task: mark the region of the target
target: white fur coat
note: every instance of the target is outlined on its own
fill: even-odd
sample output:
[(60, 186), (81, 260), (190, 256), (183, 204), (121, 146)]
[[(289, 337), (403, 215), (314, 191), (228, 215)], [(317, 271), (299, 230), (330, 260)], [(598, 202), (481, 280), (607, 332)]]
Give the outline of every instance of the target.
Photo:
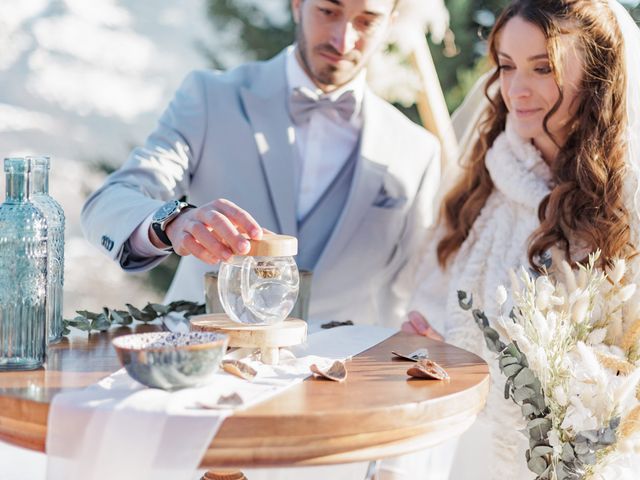
[[(525, 437), (518, 430), (524, 427), (519, 407), (503, 398), (504, 379), (497, 368), (494, 354), (485, 347), (482, 333), (476, 325), (470, 313), (461, 309), (458, 303), (457, 291), (462, 290), (473, 294), (474, 306), (483, 309), (490, 317), (497, 313), (495, 295), (498, 285), (509, 285), (508, 271), (529, 263), (527, 254), (530, 236), (539, 225), (538, 206), (550, 190), (551, 171), (535, 147), (519, 138), (513, 129), (507, 126), (487, 154), (486, 163), (495, 187), (474, 224), (469, 235), (444, 272), (438, 265), (435, 249), (441, 233), (437, 230), (432, 232), (421, 261), (417, 266), (417, 285), (411, 307), (425, 315), (435, 328), (444, 333), (447, 342), (478, 354), (492, 366), (492, 385), (486, 409), (480, 415), (477, 422), (463, 437), (456, 456), (453, 479), (460, 480), (468, 478), (494, 480), (534, 478), (534, 474), (527, 469), (524, 455), (528, 445)], [(469, 459), (470, 449), (476, 450), (474, 460)]]

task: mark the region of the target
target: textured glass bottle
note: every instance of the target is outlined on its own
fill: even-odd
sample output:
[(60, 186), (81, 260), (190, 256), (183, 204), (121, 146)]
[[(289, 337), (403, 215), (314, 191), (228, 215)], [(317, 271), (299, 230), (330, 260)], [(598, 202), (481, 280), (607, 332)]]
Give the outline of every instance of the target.
[(48, 235), (47, 322), (48, 342), (53, 343), (61, 341), (63, 329), (62, 320), (64, 273), (64, 244), (65, 216), (61, 205), (49, 195), (49, 181), (50, 159), (46, 155), (36, 157), (27, 157), (27, 162), (30, 162), (31, 170), (31, 199), (41, 210), (46, 218)]
[(29, 200), (29, 167), (24, 158), (9, 158), (4, 160), (4, 168), (6, 175), (6, 200), (0, 207), (0, 370), (31, 369), (40, 367), (44, 363), (46, 347), (46, 296), (47, 274), (47, 228), (44, 214)]

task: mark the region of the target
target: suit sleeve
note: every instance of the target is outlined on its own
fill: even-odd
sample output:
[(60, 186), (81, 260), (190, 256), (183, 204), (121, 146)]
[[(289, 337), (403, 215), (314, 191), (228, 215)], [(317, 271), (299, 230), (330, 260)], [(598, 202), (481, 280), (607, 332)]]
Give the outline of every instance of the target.
[(150, 269), (163, 260), (164, 256), (142, 258), (131, 251), (129, 238), (137, 227), (166, 201), (188, 195), (191, 175), (195, 170), (201, 154), (207, 129), (206, 96), (204, 86), (205, 72), (193, 72), (185, 79), (159, 121), (157, 128), (148, 138), (144, 146), (134, 149), (122, 167), (107, 178), (103, 186), (88, 198), (81, 213), (81, 224), (85, 237), (126, 270), (137, 271)]

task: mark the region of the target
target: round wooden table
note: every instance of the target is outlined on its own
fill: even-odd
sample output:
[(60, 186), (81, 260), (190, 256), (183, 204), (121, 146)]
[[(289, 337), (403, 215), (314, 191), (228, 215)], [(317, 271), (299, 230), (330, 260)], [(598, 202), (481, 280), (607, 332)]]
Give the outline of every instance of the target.
[[(434, 445), (461, 433), (470, 426), (485, 403), (489, 387), (489, 376), (487, 364), (475, 355), (447, 344), (404, 333), (397, 334), (346, 362), (348, 377), (343, 384), (310, 378), (263, 403), (235, 414), (226, 419), (201, 462), (203, 468), (236, 468), (319, 465), (371, 460), (404, 454)], [(121, 368), (110, 342), (115, 335), (132, 332), (128, 327), (109, 332), (89, 335), (77, 334), (50, 348), (46, 368), (28, 372), (0, 372), (0, 439), (16, 445), (44, 452), (50, 400), (59, 392), (88, 386)], [(446, 368), (452, 378), (447, 381), (410, 379), (405, 373), (411, 362), (392, 359), (391, 351), (410, 352), (427, 346), (433, 359)], [(136, 332), (156, 330), (160, 327), (142, 325), (135, 328)]]

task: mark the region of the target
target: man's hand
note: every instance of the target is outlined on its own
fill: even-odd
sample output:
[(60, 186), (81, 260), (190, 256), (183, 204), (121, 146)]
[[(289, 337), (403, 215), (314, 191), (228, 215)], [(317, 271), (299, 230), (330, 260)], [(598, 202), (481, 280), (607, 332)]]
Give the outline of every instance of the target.
[[(232, 255), (249, 253), (250, 247), (250, 242), (240, 234), (245, 233), (252, 239), (258, 240), (262, 238), (263, 230), (251, 215), (230, 201), (223, 199), (218, 199), (199, 207), (186, 210), (168, 224), (165, 231), (171, 242), (174, 250), (177, 254), (183, 256), (192, 255), (207, 263), (214, 264), (220, 261), (229, 259)], [(162, 245), (151, 228), (149, 234), (152, 242), (157, 246)]]
[(401, 331), (409, 333), (421, 335), (434, 340), (440, 341), (444, 341), (444, 337), (432, 327), (422, 314), (416, 311), (413, 311), (408, 314), (408, 321), (402, 322)]

